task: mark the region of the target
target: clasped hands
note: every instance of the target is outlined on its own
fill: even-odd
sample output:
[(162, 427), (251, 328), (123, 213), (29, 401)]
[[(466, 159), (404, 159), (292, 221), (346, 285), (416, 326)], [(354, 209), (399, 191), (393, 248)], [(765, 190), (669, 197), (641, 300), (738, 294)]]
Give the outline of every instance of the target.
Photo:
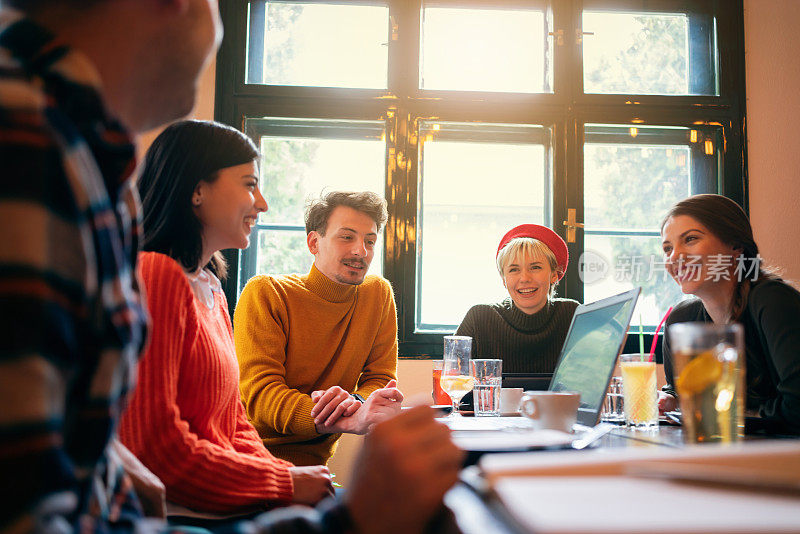
[(325, 390), (318, 390), (311, 393), (311, 398), (315, 403), (310, 415), (314, 418), (317, 433), (342, 433), (365, 434), (376, 424), (391, 418), (400, 412), (403, 399), (403, 395), (397, 388), (397, 382), (393, 379), (383, 388), (373, 391), (363, 404), (339, 386), (333, 386)]

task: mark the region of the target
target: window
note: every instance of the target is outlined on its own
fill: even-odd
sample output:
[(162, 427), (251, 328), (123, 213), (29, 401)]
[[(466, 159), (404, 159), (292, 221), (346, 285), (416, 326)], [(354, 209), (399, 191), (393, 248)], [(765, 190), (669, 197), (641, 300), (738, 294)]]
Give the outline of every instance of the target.
[(248, 2), (247, 82), (253, 84), (334, 87), (387, 88), (387, 29), (388, 10), (387, 6), (354, 5), (306, 2), (262, 2)]
[[(550, 198), (552, 157), (550, 129), (541, 126), (419, 121), (420, 157), (416, 278), (415, 331), (451, 331), (474, 303), (502, 300), (504, 289), (496, 283), (476, 284), (478, 280), (497, 282), (498, 274), (494, 258), (499, 238), (511, 227), (528, 222), (544, 224), (551, 220)], [(485, 187), (491, 176), (492, 187)]]
[[(658, 324), (664, 312), (663, 303), (676, 303), (683, 297), (678, 287), (667, 274), (661, 253), (660, 218), (675, 202), (693, 194), (715, 192), (719, 181), (715, 138), (718, 128), (650, 127), (587, 124), (584, 128), (584, 270), (582, 277), (584, 284), (584, 298), (588, 302), (640, 286), (644, 289), (637, 304), (636, 318), (648, 325)], [(586, 261), (593, 264), (592, 276), (587, 276)]]
[(571, 261), (557, 294), (588, 303), (640, 284), (644, 289), (634, 318), (652, 329), (668, 306), (683, 298), (674, 283), (665, 277), (659, 243), (659, 227), (664, 211), (677, 200), (702, 191), (725, 194), (746, 207), (742, 1), (707, 0), (283, 0), (233, 0), (220, 5), (227, 34), (217, 62), (217, 119), (243, 129), (262, 151), (262, 187), (271, 209), (260, 217), (249, 250), (229, 256), (236, 267), (226, 288), (232, 306), (245, 280), (257, 273), (307, 272), (312, 260), (306, 248), (302, 214), (305, 201), (325, 189), (370, 189), (386, 196), (391, 214), (371, 270), (391, 281), (397, 299), (401, 356), (424, 357), (442, 353), (441, 336), (453, 331), (471, 304), (501, 300), (506, 294), (493, 260), (500, 237), (514, 225), (531, 222), (548, 225), (568, 241)]
[(422, 10), (422, 32), (420, 56), (420, 88), (461, 91), (494, 91), (527, 93), (552, 91), (552, 60), (548, 54), (548, 35), (544, 11), (535, 9), (470, 9), (463, 7), (442, 7), (426, 2)]
[[(244, 124), (245, 132), (256, 142), (261, 154), (260, 181), (262, 192), (268, 203), (268, 211), (260, 215), (251, 235), (252, 246), (241, 253), (239, 292), (251, 276), (259, 274), (279, 275), (309, 271), (313, 260), (306, 247), (306, 235), (304, 223), (304, 206), (306, 201), (318, 196), (322, 190), (369, 190), (383, 195), (385, 179), (385, 135), (383, 122), (376, 121), (352, 121), (246, 118)], [(369, 270), (370, 274), (382, 274), (383, 256), (378, 252)], [(382, 235), (376, 244), (376, 250), (383, 251)]]

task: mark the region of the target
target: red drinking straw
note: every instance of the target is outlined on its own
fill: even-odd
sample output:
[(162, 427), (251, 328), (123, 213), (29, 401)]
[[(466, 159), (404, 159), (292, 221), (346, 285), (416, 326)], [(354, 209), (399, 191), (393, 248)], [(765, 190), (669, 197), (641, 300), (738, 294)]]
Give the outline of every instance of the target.
[(654, 334), (653, 340), (650, 351), (649, 356), (649, 360), (650, 362), (654, 361), (654, 354), (658, 338), (658, 334), (660, 331), (666, 320), (673, 309), (673, 307), (670, 307), (665, 314), (658, 326)]

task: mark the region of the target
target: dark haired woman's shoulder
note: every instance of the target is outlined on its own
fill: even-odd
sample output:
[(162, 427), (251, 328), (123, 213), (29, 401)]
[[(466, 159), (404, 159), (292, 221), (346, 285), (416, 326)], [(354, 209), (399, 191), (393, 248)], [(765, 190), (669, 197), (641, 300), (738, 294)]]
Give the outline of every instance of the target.
[(185, 278), (184, 270), (176, 260), (166, 254), (150, 251), (139, 252), (138, 260), (141, 271), (143, 275), (148, 274), (166, 276), (175, 276), (180, 275)]
[(667, 325), (684, 322), (704, 321), (703, 320), (705, 312), (702, 302), (699, 298), (691, 298), (677, 303), (674, 307), (666, 321)]
[(751, 284), (751, 294), (758, 292), (785, 291), (793, 293), (800, 293), (796, 283), (788, 282), (780, 278), (776, 277), (767, 279), (763, 278)]
[(769, 279), (762, 279), (752, 284), (748, 300), (749, 305), (757, 308), (763, 306), (770, 306), (776, 304), (796, 303), (800, 306), (800, 293), (796, 287), (779, 278), (773, 278)]
[[(139, 253), (138, 260), (140, 272), (145, 286), (151, 289), (156, 286), (166, 287), (179, 288), (191, 291), (191, 287), (182, 266), (174, 259), (167, 255), (157, 252), (148, 251)], [(152, 289), (149, 293), (153, 293)]]

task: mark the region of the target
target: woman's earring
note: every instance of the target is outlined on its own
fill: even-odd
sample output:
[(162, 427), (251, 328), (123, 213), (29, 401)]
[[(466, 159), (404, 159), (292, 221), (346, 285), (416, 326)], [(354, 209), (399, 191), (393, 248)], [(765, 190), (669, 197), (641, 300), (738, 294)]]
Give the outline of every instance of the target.
[(200, 198), (196, 198), (194, 199), (193, 200), (193, 204), (195, 207), (199, 207), (200, 206), (202, 201), (201, 200)]

